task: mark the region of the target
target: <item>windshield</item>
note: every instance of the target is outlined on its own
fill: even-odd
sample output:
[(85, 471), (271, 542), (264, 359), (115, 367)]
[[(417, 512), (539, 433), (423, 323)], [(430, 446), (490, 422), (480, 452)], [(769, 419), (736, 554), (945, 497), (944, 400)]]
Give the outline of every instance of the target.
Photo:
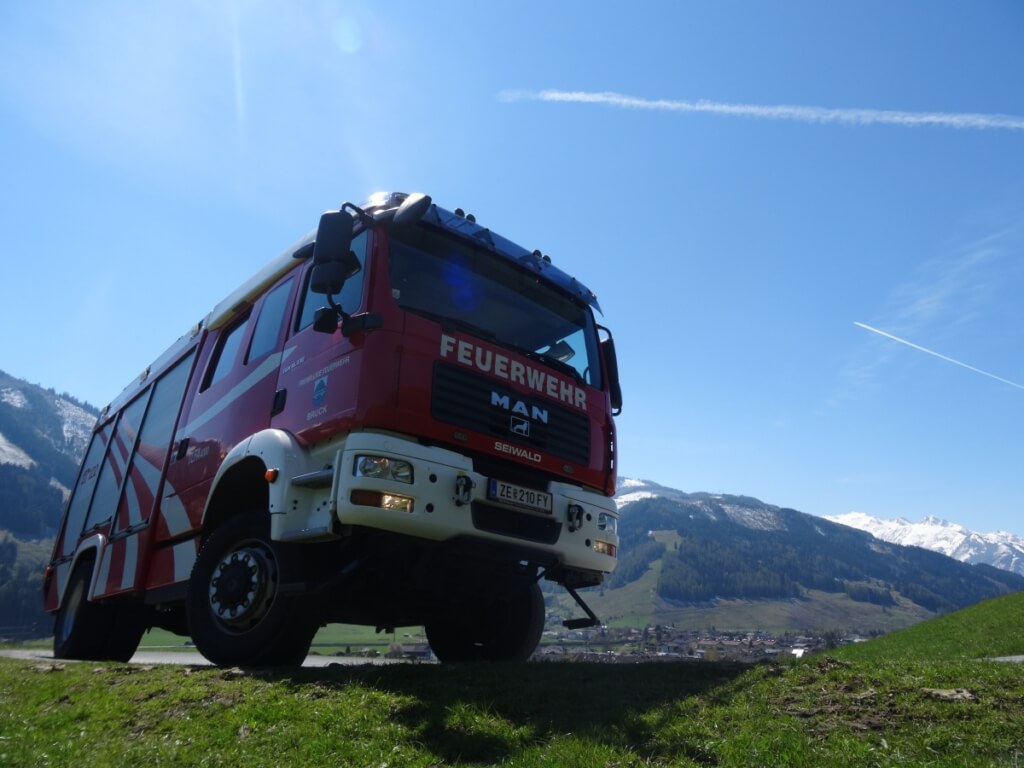
[(517, 350), (567, 373), (584, 383), (601, 388), (596, 327), (590, 310), (528, 272), (500, 257), (424, 227), (409, 227), (391, 232), (390, 276), (393, 297), (404, 309), (438, 320), (482, 338)]

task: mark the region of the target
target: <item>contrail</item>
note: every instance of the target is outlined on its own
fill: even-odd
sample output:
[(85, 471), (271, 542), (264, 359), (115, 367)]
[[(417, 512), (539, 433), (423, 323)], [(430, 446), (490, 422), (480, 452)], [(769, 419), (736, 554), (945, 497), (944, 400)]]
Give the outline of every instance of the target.
[(881, 124), (909, 127), (930, 126), (963, 129), (997, 129), (1017, 131), (1024, 131), (1024, 117), (998, 114), (890, 111), (886, 110), (788, 105), (762, 105), (718, 102), (705, 100), (694, 101), (640, 98), (611, 92), (566, 91), (549, 89), (538, 91), (504, 91), (498, 94), (498, 99), (505, 102), (528, 101), (584, 103), (628, 109), (671, 112), (702, 113), (739, 117), (785, 120), (819, 124), (834, 123), (863, 126)]
[(1024, 385), (1019, 384), (951, 358), (875, 328), (859, 322), (854, 321), (854, 325), (933, 356), (956, 365), (1020, 389), (1024, 389)]

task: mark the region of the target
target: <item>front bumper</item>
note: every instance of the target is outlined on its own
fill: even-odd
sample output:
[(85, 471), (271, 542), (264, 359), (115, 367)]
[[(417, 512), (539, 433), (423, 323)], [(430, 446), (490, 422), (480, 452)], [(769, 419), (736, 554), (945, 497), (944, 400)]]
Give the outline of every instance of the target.
[[(357, 433), (349, 435), (336, 454), (331, 494), (337, 522), (344, 526), (363, 526), (439, 542), (468, 538), (509, 545), (520, 551), (536, 552), (540, 560), (557, 562), (562, 568), (608, 573), (614, 570), (619, 542), (616, 530), (618, 514), (614, 503), (609, 497), (565, 483), (549, 482), (544, 492), (550, 495), (550, 513), (522, 506), (537, 499), (526, 497), (520, 504), (489, 497), (489, 478), (473, 470), (472, 460), (455, 452), (435, 447), (428, 447), (396, 436), (374, 433)], [(370, 456), (408, 463), (412, 468), (410, 482), (359, 476), (355, 468), (359, 457)]]

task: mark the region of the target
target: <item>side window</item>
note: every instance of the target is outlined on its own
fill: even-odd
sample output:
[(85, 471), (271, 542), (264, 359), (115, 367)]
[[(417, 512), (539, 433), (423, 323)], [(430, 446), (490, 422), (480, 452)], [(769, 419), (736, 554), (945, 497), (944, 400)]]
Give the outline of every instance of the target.
[[(155, 494), (168, 452), (173, 428), (176, 421), (192, 361), (192, 352), (155, 382), (153, 394), (140, 431), (137, 449), (131, 458), (130, 470), (144, 480), (150, 494)], [(136, 489), (129, 482), (125, 487), (125, 494), (129, 499), (127, 514), (121, 513), (118, 518), (118, 528), (123, 528), (148, 519), (152, 511), (152, 499), (139, 497)], [(122, 422), (126, 421), (128, 412)]]
[(109, 446), (106, 459), (101, 468), (94, 495), (84, 528), (89, 528), (110, 518), (114, 513), (117, 503), (122, 481), (126, 473), (129, 458), (134, 449), (141, 421), (151, 390), (146, 392), (125, 408), (117, 422), (112, 440)]
[[(363, 268), (346, 282), (340, 294), (335, 297), (335, 301), (347, 312), (351, 313), (358, 309), (361, 303), (363, 289), (366, 260), (367, 234), (365, 230), (353, 239), (351, 248)], [(310, 290), (310, 277), (313, 270), (309, 269), (306, 276), (305, 291), (302, 302), (302, 306), (296, 327), (297, 332), (312, 324), (317, 309), (328, 306), (325, 295), (315, 293)]]
[(236, 360), (248, 323), (249, 315), (240, 321), (233, 327), (226, 330), (220, 342), (216, 357), (210, 366), (206, 381), (203, 388), (207, 388), (223, 378), (229, 373)]
[(113, 421), (110, 421), (100, 430), (94, 433), (73, 495), (69, 504), (65, 522), (62, 554), (66, 556), (73, 553), (78, 543), (79, 536), (83, 529), (87, 514), (102, 466), (103, 459), (113, 430)]
[(256, 323), (249, 351), (245, 363), (258, 359), (271, 352), (276, 348), (294, 280), (289, 279), (269, 293), (265, 298)]

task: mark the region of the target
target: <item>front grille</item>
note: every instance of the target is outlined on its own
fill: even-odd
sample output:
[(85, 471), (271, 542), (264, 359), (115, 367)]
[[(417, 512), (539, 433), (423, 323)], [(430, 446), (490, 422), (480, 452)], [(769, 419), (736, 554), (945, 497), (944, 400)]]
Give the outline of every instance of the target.
[(553, 544), (557, 542), (561, 531), (561, 524), (550, 518), (536, 516), (513, 511), (475, 501), (471, 504), (473, 525), (480, 530), (545, 544)]
[[(486, 377), (437, 361), (434, 369), (431, 408), (434, 419), (499, 438), (504, 441), (550, 454), (586, 466), (590, 458), (590, 420), (586, 415), (554, 404), (547, 398), (525, 395)], [(547, 423), (539, 416), (546, 412)]]

